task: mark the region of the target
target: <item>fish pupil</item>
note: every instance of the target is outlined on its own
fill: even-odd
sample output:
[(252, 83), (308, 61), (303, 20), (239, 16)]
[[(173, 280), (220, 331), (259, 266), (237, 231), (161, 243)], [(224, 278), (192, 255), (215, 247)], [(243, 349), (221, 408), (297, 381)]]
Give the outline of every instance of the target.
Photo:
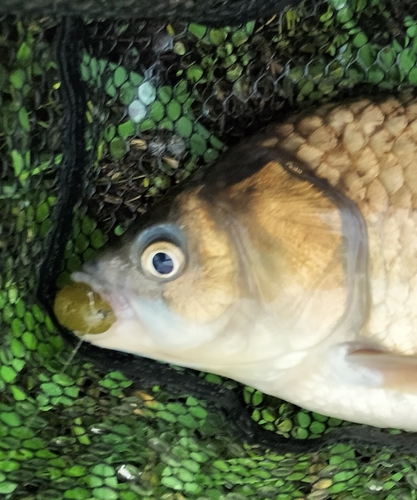
[(174, 268), (174, 264), (172, 259), (167, 253), (163, 252), (159, 252), (154, 255), (152, 259), (152, 263), (155, 269), (158, 273), (163, 275), (170, 274)]

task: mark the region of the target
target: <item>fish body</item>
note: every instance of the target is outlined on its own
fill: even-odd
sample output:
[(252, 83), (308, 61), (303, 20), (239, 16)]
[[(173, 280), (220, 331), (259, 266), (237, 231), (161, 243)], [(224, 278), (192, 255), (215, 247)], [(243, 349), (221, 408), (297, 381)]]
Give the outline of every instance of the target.
[(231, 150), (199, 181), (191, 182), (183, 191), (156, 207), (138, 227), (127, 235), (120, 247), (108, 250), (73, 275), (74, 281), (86, 283), (110, 304), (117, 320), (104, 333), (81, 335), (84, 340), (101, 347), (124, 351), (229, 377), (313, 411), (351, 421), (417, 431), (417, 101), (406, 96), (376, 101), (367, 99), (326, 106), (271, 126)]

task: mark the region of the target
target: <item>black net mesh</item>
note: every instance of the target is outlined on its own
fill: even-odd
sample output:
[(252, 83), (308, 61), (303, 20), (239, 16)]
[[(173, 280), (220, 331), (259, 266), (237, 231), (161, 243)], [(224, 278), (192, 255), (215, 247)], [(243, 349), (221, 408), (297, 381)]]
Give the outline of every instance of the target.
[[(169, 2), (152, 2), (104, 2), (97, 4), (83, 2), (82, 18), (57, 17), (80, 8), (80, 2), (20, 2), (2, 1), (0, 28), (0, 313), (1, 337), (0, 366), (0, 494), (9, 499), (113, 499), (213, 500), (270, 499), (412, 499), (416, 496), (417, 476), (413, 439), (396, 431), (378, 431), (309, 412), (229, 380), (118, 353), (105, 352), (79, 342), (56, 326), (48, 315), (57, 288), (68, 282), (69, 275), (101, 248), (114, 241), (159, 198), (198, 169), (215, 161), (223, 150), (274, 119), (281, 119), (309, 105), (366, 94), (380, 94), (413, 88), (417, 83), (417, 12), (414, 3), (379, 0), (337, 0), (306, 2), (283, 10), (280, 2), (272, 15), (269, 2), (250, 2), (243, 10), (238, 2)], [(220, 25), (223, 18), (234, 20), (233, 26)], [(127, 8), (137, 17), (129, 20)]]
[(261, 16), (274, 14), (284, 7), (294, 2), (290, 0), (265, 0), (259, 3), (253, 0), (211, 0), (207, 1), (195, 0), (161, 0), (157, 2), (146, 0), (120, 0), (116, 2), (112, 0), (4, 0), (0, 6), (0, 12), (5, 12), (11, 14), (19, 14), (23, 12), (41, 15), (84, 15), (97, 18), (124, 18), (131, 19), (135, 17), (144, 19), (157, 18), (167, 20), (177, 19), (191, 21), (202, 21), (206, 23), (215, 24), (233, 23), (247, 21)]

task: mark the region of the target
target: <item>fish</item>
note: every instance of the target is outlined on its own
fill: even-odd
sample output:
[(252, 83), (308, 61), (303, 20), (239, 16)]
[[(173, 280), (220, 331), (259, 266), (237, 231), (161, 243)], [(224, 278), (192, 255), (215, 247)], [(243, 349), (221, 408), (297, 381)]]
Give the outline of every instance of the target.
[(56, 318), (87, 342), (105, 349), (121, 351), (226, 377), (314, 412), (362, 424), (417, 431), (417, 99), (411, 94), (356, 99), (323, 105), (272, 124), (227, 151), (216, 164), (153, 207), (122, 240), (72, 274), (73, 284), (59, 291), (55, 303)]

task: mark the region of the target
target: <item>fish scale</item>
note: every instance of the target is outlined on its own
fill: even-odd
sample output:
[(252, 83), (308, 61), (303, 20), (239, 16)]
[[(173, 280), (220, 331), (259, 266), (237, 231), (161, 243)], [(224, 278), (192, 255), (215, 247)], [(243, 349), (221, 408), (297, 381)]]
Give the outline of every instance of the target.
[(292, 117), (287, 123), (275, 127), (278, 145), (304, 162), (318, 175), (343, 192), (356, 203), (364, 216), (367, 227), (370, 258), (370, 278), (372, 303), (369, 320), (362, 333), (367, 336), (380, 340), (387, 348), (414, 355), (417, 351), (417, 308), (408, 308), (405, 318), (404, 305), (410, 302), (417, 305), (417, 230), (417, 101), (411, 97), (389, 99), (379, 104), (368, 99), (340, 105), (328, 105), (318, 110), (317, 115)]

